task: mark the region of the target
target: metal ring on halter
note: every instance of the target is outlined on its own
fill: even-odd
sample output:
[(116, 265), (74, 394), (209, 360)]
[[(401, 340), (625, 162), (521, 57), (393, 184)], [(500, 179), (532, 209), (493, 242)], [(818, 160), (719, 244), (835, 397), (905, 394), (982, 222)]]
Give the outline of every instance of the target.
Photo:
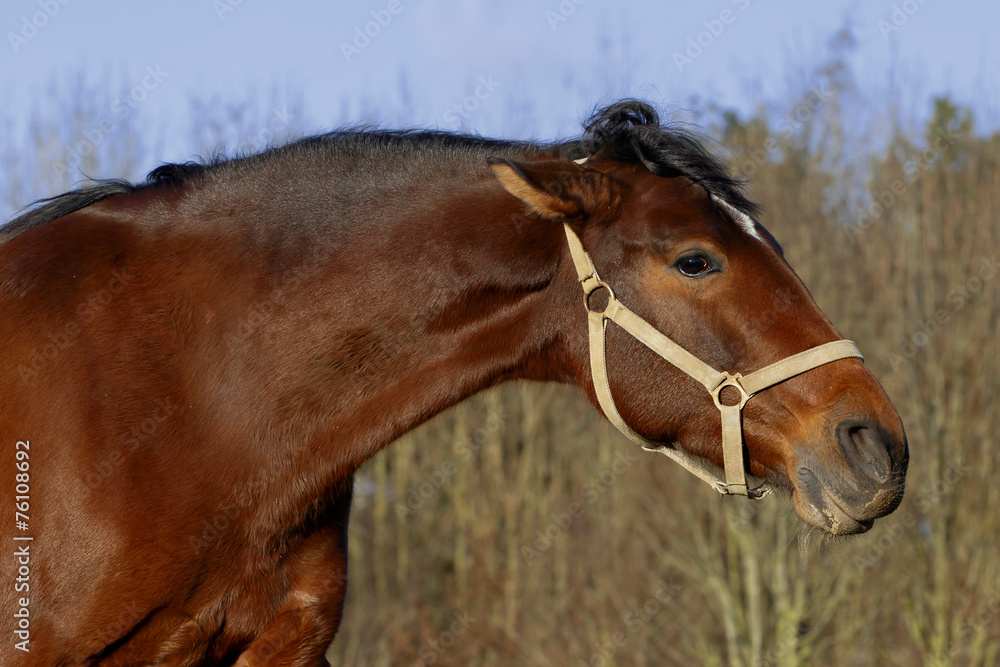
[[(610, 285), (602, 280), (594, 273), (581, 281), (584, 291), (584, 301), (586, 309), (590, 312), (594, 312), (600, 314), (606, 312), (613, 302), (617, 300), (614, 292)], [(606, 289), (609, 295), (607, 304), (603, 310), (599, 311), (592, 308), (590, 302), (590, 298), (594, 293), (601, 289)]]
[[(741, 411), (751, 396), (747, 392), (739, 381), (742, 377), (741, 373), (731, 374), (723, 371), (724, 379), (711, 393), (713, 399), (717, 407), (722, 410), (726, 407), (738, 407)], [(739, 404), (727, 405), (721, 403), (720, 396), (722, 390), (730, 386), (734, 387), (740, 392), (741, 398)]]

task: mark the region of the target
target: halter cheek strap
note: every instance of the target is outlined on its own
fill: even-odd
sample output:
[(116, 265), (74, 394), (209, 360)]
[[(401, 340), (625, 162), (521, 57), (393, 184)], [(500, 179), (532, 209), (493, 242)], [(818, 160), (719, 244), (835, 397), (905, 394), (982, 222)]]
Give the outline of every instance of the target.
[[(564, 225), (571, 254), (583, 290), (588, 312), (591, 371), (597, 399), (607, 418), (624, 434), (647, 450), (660, 452), (671, 458), (724, 495), (741, 495), (756, 499), (767, 495), (772, 489), (766, 483), (754, 488), (748, 488), (743, 454), (742, 409), (757, 392), (817, 367), (845, 358), (863, 358), (857, 346), (849, 340), (840, 340), (820, 345), (781, 360), (745, 376), (718, 371), (689, 352), (624, 306), (615, 296), (610, 286), (600, 279), (592, 260), (576, 234), (568, 225)], [(611, 391), (606, 364), (606, 330), (608, 321), (612, 321), (664, 359), (700, 383), (711, 395), (721, 414), (725, 481), (719, 478), (714, 466), (677, 448), (649, 440), (634, 431), (618, 413)], [(605, 289), (609, 296), (606, 308), (602, 311), (592, 310), (589, 296), (598, 289)], [(732, 386), (740, 393), (740, 402), (729, 405), (722, 402), (720, 395), (723, 389)]]

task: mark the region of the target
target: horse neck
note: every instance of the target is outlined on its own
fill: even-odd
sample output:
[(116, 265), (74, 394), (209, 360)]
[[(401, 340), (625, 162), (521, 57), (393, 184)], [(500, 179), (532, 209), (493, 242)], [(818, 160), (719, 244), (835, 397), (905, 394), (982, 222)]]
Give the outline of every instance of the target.
[(519, 207), (485, 172), (462, 182), (440, 183), (382, 201), (377, 207), (333, 212), (336, 219), (353, 218), (348, 232), (340, 225), (316, 246), (314, 265), (281, 312), (281, 336), (271, 349), (286, 360), (268, 371), (278, 389), (270, 392), (266, 430), (303, 432), (313, 441), (308, 448), (333, 448), (338, 477), (353, 470), (382, 447), (439, 412), (488, 387), (509, 379), (565, 380), (555, 348), (555, 327), (548, 324), (561, 304), (553, 286), (563, 242), (559, 225), (524, 218)]

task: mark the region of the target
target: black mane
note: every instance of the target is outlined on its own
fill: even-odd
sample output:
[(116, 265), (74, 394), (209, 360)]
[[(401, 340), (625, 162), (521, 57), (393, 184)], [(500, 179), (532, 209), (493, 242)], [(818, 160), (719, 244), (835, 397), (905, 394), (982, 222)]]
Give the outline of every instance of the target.
[(102, 180), (66, 193), (34, 202), (32, 209), (0, 227), (0, 245), (27, 230), (115, 195), (132, 193), (152, 188), (171, 188), (195, 184), (216, 170), (231, 168), (250, 169), (265, 163), (347, 146), (377, 159), (381, 153), (403, 150), (427, 152), (444, 155), (459, 152), (486, 157), (497, 154), (516, 156), (519, 152), (557, 149), (568, 158), (601, 157), (642, 164), (653, 173), (665, 177), (684, 176), (740, 210), (752, 215), (759, 209), (745, 194), (742, 182), (732, 177), (723, 163), (704, 149), (698, 135), (682, 129), (661, 124), (656, 110), (642, 101), (626, 99), (596, 111), (587, 122), (581, 138), (556, 144), (544, 144), (490, 139), (441, 131), (357, 129), (342, 130), (307, 138), (257, 154), (227, 159), (219, 155), (209, 161), (161, 165), (150, 172), (145, 181), (135, 184), (120, 179)]
[(25, 231), (88, 206), (113, 195), (133, 193), (137, 186), (120, 179), (108, 179), (53, 197), (40, 199), (30, 205), (36, 207), (0, 227), (0, 245)]
[(683, 129), (661, 125), (657, 111), (646, 103), (636, 100), (622, 100), (594, 113), (588, 121), (582, 138), (579, 143), (585, 156), (609, 157), (625, 162), (640, 162), (654, 174), (665, 177), (683, 176), (705, 188), (711, 194), (717, 196), (736, 208), (750, 215), (755, 215), (760, 207), (746, 197), (743, 182), (734, 178), (720, 160), (705, 150), (698, 135)]

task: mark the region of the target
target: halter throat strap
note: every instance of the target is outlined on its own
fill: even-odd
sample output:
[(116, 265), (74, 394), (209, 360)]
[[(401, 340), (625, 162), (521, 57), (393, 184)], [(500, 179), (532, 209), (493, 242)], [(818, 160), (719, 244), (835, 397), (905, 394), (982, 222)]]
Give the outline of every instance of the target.
[[(740, 495), (755, 499), (765, 496), (773, 489), (765, 483), (753, 488), (748, 487), (743, 452), (742, 409), (756, 393), (814, 368), (845, 358), (864, 359), (854, 342), (841, 340), (820, 345), (781, 360), (745, 376), (717, 370), (689, 352), (624, 306), (616, 297), (611, 287), (600, 278), (590, 256), (584, 249), (578, 236), (568, 224), (564, 224), (571, 255), (584, 295), (588, 318), (591, 371), (597, 399), (605, 415), (623, 434), (647, 450), (665, 454), (724, 495)], [(630, 427), (619, 414), (612, 395), (608, 376), (606, 354), (606, 328), (609, 321), (613, 322), (661, 357), (697, 381), (709, 392), (721, 414), (725, 480), (719, 478), (715, 466), (674, 446), (648, 440)], [(608, 291), (608, 304), (602, 312), (591, 309), (590, 294), (600, 289)], [(726, 387), (734, 387), (740, 394), (739, 403), (730, 404), (723, 403), (720, 395)]]

